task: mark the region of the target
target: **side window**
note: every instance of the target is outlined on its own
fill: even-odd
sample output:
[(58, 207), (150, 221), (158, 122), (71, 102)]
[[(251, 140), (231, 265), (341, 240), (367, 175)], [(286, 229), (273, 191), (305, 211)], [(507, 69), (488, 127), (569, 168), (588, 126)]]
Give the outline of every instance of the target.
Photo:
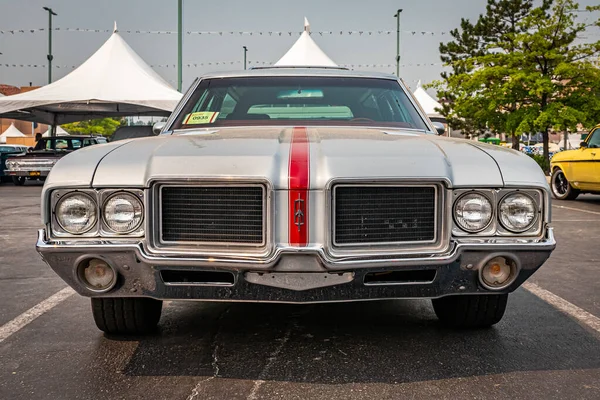
[(92, 140), (90, 139), (84, 139), (83, 144), (84, 147), (89, 146), (93, 144), (94, 144)]
[(56, 139), (55, 142), (55, 146), (56, 150), (64, 150), (69, 149), (69, 142), (66, 140)]
[(591, 134), (591, 138), (588, 142), (588, 147), (593, 148), (600, 148), (600, 128), (596, 128)]
[(71, 143), (72, 149), (78, 149), (82, 147), (82, 141), (77, 139), (75, 140), (71, 140)]

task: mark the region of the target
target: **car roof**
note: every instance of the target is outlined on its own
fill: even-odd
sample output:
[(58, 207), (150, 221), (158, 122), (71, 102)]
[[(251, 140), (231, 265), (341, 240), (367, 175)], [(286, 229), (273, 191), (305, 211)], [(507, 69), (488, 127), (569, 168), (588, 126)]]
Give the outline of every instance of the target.
[(304, 67), (300, 68), (278, 67), (261, 67), (253, 69), (238, 71), (228, 71), (208, 73), (200, 77), (201, 79), (222, 78), (251, 77), (286, 76), (302, 76), (325, 77), (346, 77), (369, 78), (374, 78), (394, 80), (398, 79), (395, 75), (369, 71), (356, 71), (343, 68), (308, 68)]

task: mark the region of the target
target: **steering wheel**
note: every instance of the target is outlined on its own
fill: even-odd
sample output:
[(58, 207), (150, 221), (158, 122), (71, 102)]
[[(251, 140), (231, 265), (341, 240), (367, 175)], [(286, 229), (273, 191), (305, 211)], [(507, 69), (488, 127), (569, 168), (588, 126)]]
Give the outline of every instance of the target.
[(369, 118), (361, 117), (356, 117), (358, 118), (353, 118), (349, 121), (352, 122), (375, 122), (375, 121)]

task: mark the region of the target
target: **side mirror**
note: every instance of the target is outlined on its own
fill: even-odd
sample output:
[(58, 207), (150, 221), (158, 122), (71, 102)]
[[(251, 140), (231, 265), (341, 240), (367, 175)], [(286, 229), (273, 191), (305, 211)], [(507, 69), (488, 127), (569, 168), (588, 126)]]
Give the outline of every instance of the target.
[(159, 135), (162, 131), (166, 124), (165, 122), (156, 122), (153, 126), (152, 131), (154, 135)]
[(588, 146), (587, 142), (583, 141), (580, 144), (580, 148), (587, 148)]
[(436, 130), (438, 135), (442, 135), (444, 134), (446, 130), (444, 125), (442, 123), (438, 122), (432, 122), (432, 123)]

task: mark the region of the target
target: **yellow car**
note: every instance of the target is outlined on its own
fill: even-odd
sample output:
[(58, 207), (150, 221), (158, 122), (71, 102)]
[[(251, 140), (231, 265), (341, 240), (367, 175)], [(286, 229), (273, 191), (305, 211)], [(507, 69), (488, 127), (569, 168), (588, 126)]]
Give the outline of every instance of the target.
[(581, 193), (595, 193), (600, 194), (600, 124), (592, 130), (581, 144), (580, 148), (576, 150), (563, 151), (554, 155), (551, 160), (551, 169), (552, 173), (551, 182), (551, 188), (554, 197), (561, 200), (573, 200)]

